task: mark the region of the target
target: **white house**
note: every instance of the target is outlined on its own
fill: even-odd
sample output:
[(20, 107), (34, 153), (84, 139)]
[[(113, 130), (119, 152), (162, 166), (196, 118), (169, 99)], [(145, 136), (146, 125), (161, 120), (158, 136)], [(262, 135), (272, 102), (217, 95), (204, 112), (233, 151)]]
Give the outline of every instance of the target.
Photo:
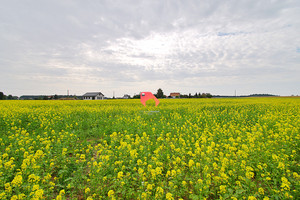
[(86, 100), (102, 100), (104, 99), (104, 95), (100, 92), (87, 92), (89, 93), (85, 93), (83, 96), (83, 99)]
[(130, 99), (130, 95), (126, 94), (124, 94), (123, 99)]

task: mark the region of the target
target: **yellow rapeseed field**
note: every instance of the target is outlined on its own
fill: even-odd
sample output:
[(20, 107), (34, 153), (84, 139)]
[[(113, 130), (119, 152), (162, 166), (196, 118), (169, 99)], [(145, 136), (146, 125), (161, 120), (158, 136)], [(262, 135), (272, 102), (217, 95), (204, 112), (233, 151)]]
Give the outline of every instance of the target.
[(300, 98), (278, 98), (202, 99), (161, 99), (158, 107), (154, 107), (154, 102), (148, 102), (148, 106), (144, 107), (139, 100), (68, 101), (0, 101), (0, 199), (154, 199), (264, 199), (300, 199), (300, 154), (299, 150), (300, 128)]

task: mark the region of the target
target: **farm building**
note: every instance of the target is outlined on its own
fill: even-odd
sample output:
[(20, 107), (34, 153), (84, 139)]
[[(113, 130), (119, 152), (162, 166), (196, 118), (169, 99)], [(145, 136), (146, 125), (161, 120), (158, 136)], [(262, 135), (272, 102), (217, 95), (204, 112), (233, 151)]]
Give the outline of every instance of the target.
[(87, 92), (89, 93), (85, 93), (83, 96), (83, 100), (102, 100), (104, 99), (104, 95), (100, 92)]
[(179, 98), (180, 97), (180, 93), (170, 93), (170, 97), (175, 98)]

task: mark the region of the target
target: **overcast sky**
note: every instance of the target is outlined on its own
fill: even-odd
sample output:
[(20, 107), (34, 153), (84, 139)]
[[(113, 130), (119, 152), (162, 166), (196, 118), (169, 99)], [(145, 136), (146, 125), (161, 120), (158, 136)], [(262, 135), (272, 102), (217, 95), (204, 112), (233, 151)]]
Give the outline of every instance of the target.
[(172, 92), (179, 92), (183, 94), (203, 92), (224, 95), (234, 95), (235, 89), (238, 95), (260, 93), (269, 93), (279, 95), (300, 95), (300, 0), (151, 0), (5, 0), (0, 0), (0, 90), (7, 95), (42, 94), (67, 94), (68, 89), (71, 94), (82, 95), (86, 92), (101, 91), (106, 97), (118, 96), (137, 94), (142, 91), (156, 92), (159, 87), (168, 95)]

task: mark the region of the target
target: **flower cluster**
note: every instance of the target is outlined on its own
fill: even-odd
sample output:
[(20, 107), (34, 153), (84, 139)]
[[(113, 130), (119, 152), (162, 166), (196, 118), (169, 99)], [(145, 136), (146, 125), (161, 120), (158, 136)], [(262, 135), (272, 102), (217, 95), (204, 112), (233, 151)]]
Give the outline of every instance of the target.
[[(146, 108), (137, 100), (91, 101), (0, 101), (0, 199), (166, 199), (293, 199), (297, 196), (300, 181), (299, 168), (299, 150), (300, 98), (249, 98), (247, 99), (182, 99), (162, 100), (158, 108), (151, 104)], [(151, 112), (154, 108), (158, 112)]]

